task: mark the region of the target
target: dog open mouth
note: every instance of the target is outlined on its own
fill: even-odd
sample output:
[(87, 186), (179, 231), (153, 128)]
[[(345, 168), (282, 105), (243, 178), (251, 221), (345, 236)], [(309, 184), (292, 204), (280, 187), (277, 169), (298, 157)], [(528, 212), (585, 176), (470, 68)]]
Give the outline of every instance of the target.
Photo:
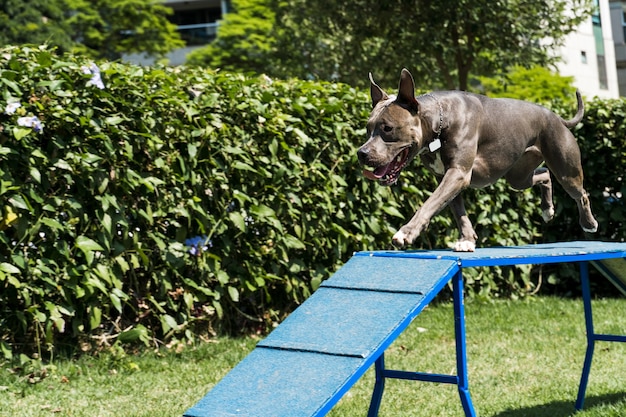
[(385, 185), (392, 185), (396, 183), (402, 170), (409, 160), (410, 146), (402, 150), (390, 163), (378, 167), (372, 171), (365, 169), (363, 171), (363, 175), (370, 180), (378, 180)]

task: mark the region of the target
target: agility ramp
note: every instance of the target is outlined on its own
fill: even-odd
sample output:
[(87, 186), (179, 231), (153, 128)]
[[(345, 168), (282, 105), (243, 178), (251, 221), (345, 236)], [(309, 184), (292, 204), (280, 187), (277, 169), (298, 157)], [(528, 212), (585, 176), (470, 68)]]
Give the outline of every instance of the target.
[[(626, 266), (626, 244), (585, 241), (513, 247), (482, 248), (472, 253), (458, 253), (447, 250), (431, 251), (390, 251), (358, 252), (280, 325), (202, 399), (185, 413), (185, 417), (232, 416), (267, 417), (324, 416), (373, 364), (376, 371), (376, 381), (368, 416), (377, 416), (387, 378), (452, 384), (457, 385), (465, 416), (476, 416), (468, 387), (465, 333), (462, 268), (477, 267), (575, 262), (580, 264), (588, 344), (576, 405), (577, 410), (582, 407), (596, 341), (626, 342), (626, 336), (594, 334), (588, 276), (588, 262), (596, 263), (612, 282), (626, 286), (626, 275), (619, 262)], [(447, 375), (390, 370), (384, 366), (384, 351), (451, 279), (453, 287), (457, 369), (456, 375)]]

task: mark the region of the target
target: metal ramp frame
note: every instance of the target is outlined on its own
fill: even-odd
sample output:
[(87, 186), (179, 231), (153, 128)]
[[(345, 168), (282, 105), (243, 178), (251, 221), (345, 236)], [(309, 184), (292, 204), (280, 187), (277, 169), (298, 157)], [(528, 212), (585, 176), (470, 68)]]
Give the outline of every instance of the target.
[[(376, 381), (368, 416), (377, 417), (387, 378), (453, 384), (457, 386), (466, 417), (476, 416), (469, 389), (466, 352), (462, 268), (576, 262), (580, 267), (587, 336), (587, 349), (575, 408), (582, 409), (596, 341), (626, 342), (626, 336), (594, 333), (588, 266), (590, 262), (623, 291), (626, 287), (626, 259), (626, 244), (587, 241), (508, 247), (481, 248), (472, 253), (460, 253), (447, 250), (423, 251), (388, 251), (358, 252), (280, 325), (202, 399), (185, 413), (185, 417), (226, 416), (282, 417), (324, 416), (373, 364), (376, 371)], [(446, 375), (385, 369), (384, 351), (451, 279), (453, 287), (457, 375)]]

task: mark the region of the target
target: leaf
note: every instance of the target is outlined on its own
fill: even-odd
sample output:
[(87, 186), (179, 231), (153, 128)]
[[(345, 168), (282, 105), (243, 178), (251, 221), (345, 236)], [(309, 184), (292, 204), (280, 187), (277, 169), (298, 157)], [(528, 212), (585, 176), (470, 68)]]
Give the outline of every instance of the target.
[(228, 292), (230, 297), (232, 301), (237, 302), (239, 302), (239, 293), (237, 289), (237, 288), (230, 286), (228, 288)]
[(143, 342), (147, 346), (149, 343), (149, 333), (147, 328), (140, 324), (134, 328), (121, 332), (118, 336), (118, 340), (123, 343), (134, 343), (139, 341)]
[(41, 183), (41, 174), (39, 170), (35, 167), (31, 167), (30, 170), (30, 175), (37, 183)]
[(312, 140), (305, 132), (298, 128), (294, 128), (293, 131), (302, 143), (307, 143), (312, 141)]
[(258, 173), (258, 171), (250, 165), (240, 161), (234, 161), (231, 166), (235, 169), (240, 170), (250, 171), (251, 172)]
[(110, 125), (116, 125), (124, 121), (124, 118), (123, 118), (119, 116), (111, 116), (105, 118), (105, 122)]
[(89, 315), (90, 325), (90, 330), (94, 330), (100, 326), (101, 322), (102, 312), (100, 308), (96, 306), (95, 306), (91, 308)]
[(299, 239), (289, 234), (285, 234), (282, 238), (283, 243), (289, 248), (294, 249), (305, 249), (306, 247), (304, 243)]
[(246, 228), (246, 226), (244, 218), (239, 212), (230, 212), (228, 216), (233, 223), (240, 231), (245, 232)]
[(276, 214), (274, 210), (266, 205), (254, 205), (250, 207), (250, 212), (257, 217), (261, 218), (262, 217), (276, 217)]
[(13, 135), (15, 139), (19, 141), (32, 132), (32, 129), (30, 128), (14, 127), (13, 130)]
[(58, 168), (72, 172), (73, 172), (73, 169), (71, 165), (66, 161), (62, 159), (58, 159), (53, 165)]
[(122, 301), (115, 293), (111, 293), (110, 295), (109, 293), (109, 299), (111, 300), (111, 304), (113, 304), (113, 306), (120, 314), (122, 311)]
[(3, 356), (6, 360), (11, 360), (13, 357), (13, 353), (11, 348), (9, 344), (8, 343), (4, 341), (0, 341), (0, 352), (2, 352)]
[(17, 83), (3, 76), (1, 78), (0, 76), (0, 81), (7, 85), (10, 88), (15, 92), (18, 97), (22, 94), (22, 91)]
[(82, 251), (85, 255), (89, 255), (92, 251), (104, 251), (105, 249), (99, 244), (93, 240), (87, 237), (81, 235), (77, 237), (75, 242), (75, 246)]
[(0, 262), (0, 271), (1, 271), (8, 274), (19, 274), (22, 272), (18, 268), (11, 264), (6, 262), (2, 262), (1, 264)]
[(161, 317), (163, 330), (164, 332), (168, 332), (170, 329), (175, 330), (179, 328), (179, 326), (175, 319), (171, 316), (167, 314), (166, 314)]
[(44, 217), (39, 221), (45, 225), (53, 229), (58, 230), (64, 230), (65, 228), (61, 223), (56, 220), (49, 218)]
[(385, 204), (383, 205), (382, 206), (382, 210), (386, 213), (392, 216), (400, 218), (404, 218), (404, 217), (400, 211), (395, 207)]

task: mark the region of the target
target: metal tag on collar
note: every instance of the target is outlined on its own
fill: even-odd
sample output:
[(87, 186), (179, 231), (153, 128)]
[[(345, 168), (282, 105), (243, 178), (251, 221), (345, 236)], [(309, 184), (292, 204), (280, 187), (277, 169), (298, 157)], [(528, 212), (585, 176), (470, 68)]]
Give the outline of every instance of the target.
[(429, 149), (431, 153), (436, 151), (441, 148), (441, 140), (438, 138), (433, 141), (429, 143)]

